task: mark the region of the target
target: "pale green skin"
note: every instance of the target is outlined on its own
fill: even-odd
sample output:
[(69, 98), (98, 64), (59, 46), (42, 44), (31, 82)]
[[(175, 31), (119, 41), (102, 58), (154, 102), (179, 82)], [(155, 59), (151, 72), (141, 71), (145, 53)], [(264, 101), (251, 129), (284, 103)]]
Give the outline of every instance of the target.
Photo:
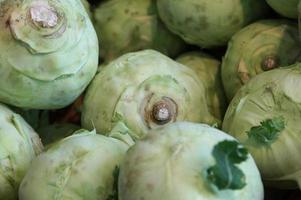
[(19, 200), (107, 200), (112, 193), (114, 181), (114, 169), (118, 167), (124, 156), (129, 146), (120, 140), (83, 130), (73, 135), (66, 138), (52, 145), (34, 161), (22, 182), (19, 191)]
[[(251, 80), (238, 91), (228, 108), (223, 123), (223, 130), (238, 139), (241, 143), (245, 144), (255, 160), (260, 171), (264, 181), (272, 182), (275, 187), (296, 187), (296, 182), (301, 186), (301, 162), (300, 157), (301, 147), (300, 143), (301, 141), (300, 132), (301, 128), (300, 123), (301, 119), (300, 115), (301, 109), (301, 93), (298, 91), (301, 86), (301, 68), (300, 64), (296, 64), (286, 68), (281, 68), (260, 74)], [(251, 127), (260, 125), (261, 121), (281, 116), (285, 119), (285, 128), (281, 133), (278, 139), (270, 145), (256, 145), (257, 143), (250, 143), (246, 131), (249, 131)]]
[(296, 19), (298, 18), (298, 5), (300, 1), (301, 0), (266, 0), (266, 1), (276, 12), (285, 17)]
[(301, 52), (297, 24), (295, 24), (285, 20), (263, 20), (254, 23), (246, 27), (234, 35), (234, 36), (229, 43), (227, 51), (222, 63), (222, 77), (223, 83), (228, 100), (231, 100), (239, 89), (251, 79), (255, 76), (265, 71), (262, 67), (262, 63), (267, 57), (272, 56), (277, 57), (278, 67), (290, 65), (296, 63), (300, 58)]
[(107, 61), (113, 59), (126, 53), (146, 49), (154, 49), (172, 57), (177, 55), (184, 48), (184, 42), (177, 36), (170, 32), (160, 20), (157, 13), (156, 2), (152, 0), (110, 0), (99, 5), (94, 12), (94, 25), (98, 35), (101, 48), (100, 53), (101, 58)]
[(223, 86), (221, 80), (221, 62), (207, 54), (200, 52), (189, 52), (180, 56), (175, 60), (189, 67), (194, 70), (205, 86), (207, 97), (207, 101), (210, 112), (217, 118), (222, 121), (225, 112), (227, 107), (227, 101), (224, 92)]
[[(20, 17), (28, 16), (28, 7), (34, 2), (48, 2), (39, 0), (37, 1), (29, 0), (20, 2), (16, 0), (2, 0), (0, 11), (0, 45), (1, 49), (0, 62), (0, 101), (9, 104), (20, 107), (38, 109), (51, 109), (60, 108), (66, 106), (75, 100), (83, 91), (96, 73), (98, 62), (98, 40), (94, 29), (89, 18), (79, 0), (50, 1), (55, 6), (65, 15), (68, 25), (65, 31), (60, 35), (53, 35), (52, 39), (44, 35), (54, 33), (53, 29), (42, 30), (37, 28), (29, 22), (24, 25), (24, 20), (14, 20)], [(61, 27), (61, 20), (58, 26)], [(55, 30), (59, 28), (55, 27)]]
[(86, 11), (91, 19), (92, 19), (92, 15), (90, 3), (86, 0), (81, 0), (82, 3)]
[(240, 190), (219, 190), (209, 182), (206, 176), (208, 167), (215, 165), (215, 160), (212, 154), (212, 150), (217, 143), (225, 140), (233, 140), (235, 139), (223, 132), (203, 124), (199, 124), (184, 122), (179, 122), (151, 131), (147, 136), (130, 148), (120, 169), (119, 182), (119, 200), (155, 200), (153, 199), (175, 200), (263, 200), (263, 187), (259, 172), (251, 156), (244, 162), (236, 166), (242, 170), (246, 177), (246, 186)]
[(88, 89), (84, 100), (82, 116), (82, 126), (88, 129), (96, 128), (97, 132), (104, 133), (109, 132), (117, 121), (121, 121), (125, 123), (132, 132), (131, 135), (134, 139), (138, 139), (145, 135), (151, 129), (160, 126), (146, 116), (150, 115), (149, 108), (165, 97), (172, 99), (177, 104), (178, 108), (177, 113), (169, 123), (176, 121), (182, 121), (203, 122), (212, 125), (220, 122), (209, 111), (205, 87), (194, 71), (183, 65), (174, 61), (160, 53), (152, 50), (145, 50), (138, 52), (125, 54), (104, 67), (95, 78)]
[(0, 103), (0, 187), (0, 199), (11, 200), (18, 200), (18, 189), (21, 182), (33, 159), (42, 151), (43, 147), (38, 136), (35, 132), (23, 119), (20, 115), (14, 113), (6, 107)]
[(263, 17), (270, 11), (264, 0), (221, 0), (217, 1), (199, 0), (159, 0), (157, 3), (159, 14), (162, 20), (170, 30), (184, 39), (187, 43), (197, 45), (204, 48), (209, 48), (226, 45), (233, 34), (251, 22)]

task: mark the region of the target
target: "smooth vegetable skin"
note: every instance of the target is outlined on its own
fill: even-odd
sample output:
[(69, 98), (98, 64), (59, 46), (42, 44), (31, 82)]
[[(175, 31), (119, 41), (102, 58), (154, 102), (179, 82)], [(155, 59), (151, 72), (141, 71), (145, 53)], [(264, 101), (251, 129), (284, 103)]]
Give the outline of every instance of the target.
[(0, 101), (19, 107), (37, 109), (51, 109), (60, 108), (66, 106), (75, 100), (83, 91), (96, 73), (98, 62), (98, 40), (95, 31), (83, 6), (79, 0), (29, 0), (25, 1), (13, 0), (2, 0), (0, 6), (0, 48), (1, 52), (0, 59)]
[(204, 48), (209, 48), (226, 45), (233, 34), (248, 24), (258, 19), (262, 18), (269, 13), (269, 9), (265, 1), (261, 0), (216, 0), (212, 1), (204, 0), (158, 0), (157, 4), (159, 15), (164, 23), (170, 30), (184, 39), (187, 43), (197, 45)]
[(274, 20), (264, 20), (258, 21), (244, 28), (233, 36), (229, 43), (227, 51), (222, 63), (222, 78), (225, 91), (229, 101), (231, 100), (239, 89), (251, 79), (255, 76), (266, 71), (272, 70), (276, 68), (290, 65), (300, 61), (301, 50), (297, 24), (296, 24), (287, 20), (272, 19)]
[(111, 0), (99, 5), (94, 12), (94, 25), (99, 37), (99, 43), (101, 47), (100, 52), (101, 58), (107, 61), (112, 60), (126, 53), (146, 49), (154, 49), (162, 53), (172, 57), (177, 56), (180, 51), (185, 47), (184, 42), (177, 36), (170, 32), (160, 20), (157, 12), (156, 1), (152, 0)]
[(43, 153), (35, 159), (22, 182), (19, 191), (19, 200), (102, 200), (115, 199), (117, 196), (115, 187), (117, 183), (118, 171), (119, 166), (129, 146), (128, 144), (120, 140), (110, 137), (108, 137), (92, 132), (81, 130), (72, 135), (53, 144)]
[(193, 69), (205, 86), (207, 96), (207, 100), (210, 112), (217, 118), (222, 121), (225, 111), (227, 107), (227, 102), (224, 91), (221, 79), (221, 62), (207, 54), (200, 52), (189, 52), (182, 55), (175, 60), (180, 63), (192, 69)]
[(82, 3), (87, 13), (92, 20), (92, 15), (90, 3), (89, 4), (88, 0), (81, 0)]
[(285, 17), (296, 19), (298, 18), (298, 5), (300, 1), (301, 0), (266, 0), (266, 1), (276, 12)]
[(263, 187), (259, 172), (252, 157), (248, 154), (246, 149), (233, 138), (223, 132), (203, 124), (190, 123), (186, 122), (177, 122), (153, 130), (140, 141), (130, 148), (120, 169), (119, 182), (119, 200), (152, 200), (156, 199), (173, 200), (251, 200), (263, 200)]
[(88, 129), (92, 129), (95, 127), (98, 132), (103, 133), (109, 132), (117, 121), (123, 121), (132, 131), (132, 138), (138, 139), (145, 135), (150, 129), (177, 121), (182, 121), (203, 122), (212, 125), (221, 122), (210, 113), (208, 103), (206, 97), (206, 90), (203, 83), (192, 69), (174, 61), (160, 53), (153, 50), (145, 50), (126, 54), (113, 61), (101, 70), (97, 75), (88, 89), (84, 101), (82, 116), (82, 126)]
[(301, 128), (300, 124), (301, 118), (300, 114), (301, 110), (301, 93), (298, 91), (301, 86), (301, 64), (295, 64), (295, 65), (266, 72), (255, 77), (240, 89), (232, 101), (226, 113), (223, 123), (223, 130), (229, 133), (246, 146), (255, 160), (260, 171), (264, 181), (276, 187), (297, 187), (296, 181), (301, 188), (300, 176), (301, 166), (300, 156), (301, 148), (300, 142), (301, 138), (300, 132)]
[(5, 105), (0, 104), (0, 199), (7, 200), (18, 200), (18, 189), (21, 182), (27, 171), (30, 167), (32, 161), (43, 149), (43, 144), (42, 146), (39, 136), (35, 132), (24, 120), (20, 115), (16, 114), (9, 109)]

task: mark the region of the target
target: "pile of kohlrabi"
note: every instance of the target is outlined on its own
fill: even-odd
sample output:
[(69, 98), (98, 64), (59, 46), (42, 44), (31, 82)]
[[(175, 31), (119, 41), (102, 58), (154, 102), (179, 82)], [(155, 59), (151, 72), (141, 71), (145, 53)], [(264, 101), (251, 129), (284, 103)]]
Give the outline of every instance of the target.
[(301, 29), (301, 4), (299, 0), (222, 0), (218, 1), (200, 0), (0, 0), (0, 200), (297, 200), (301, 199), (301, 107)]

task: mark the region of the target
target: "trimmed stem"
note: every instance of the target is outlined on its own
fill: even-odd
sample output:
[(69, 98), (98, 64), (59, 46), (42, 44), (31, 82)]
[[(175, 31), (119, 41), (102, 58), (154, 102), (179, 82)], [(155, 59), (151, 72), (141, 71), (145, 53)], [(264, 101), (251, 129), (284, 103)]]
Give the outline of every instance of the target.
[(278, 67), (279, 67), (279, 60), (277, 56), (275, 55), (272, 55), (265, 57), (261, 64), (261, 66), (262, 70), (266, 71), (274, 69)]
[(170, 108), (169, 104), (164, 102), (165, 101), (161, 101), (157, 103), (153, 106), (152, 113), (152, 117), (155, 122), (159, 124), (164, 124), (169, 122), (172, 118), (172, 114), (171, 109), (173, 108)]
[(30, 19), (36, 26), (43, 28), (53, 28), (57, 26), (58, 24), (59, 17), (58, 14), (55, 9), (48, 5), (49, 4), (42, 3), (38, 3), (34, 5), (29, 9)]

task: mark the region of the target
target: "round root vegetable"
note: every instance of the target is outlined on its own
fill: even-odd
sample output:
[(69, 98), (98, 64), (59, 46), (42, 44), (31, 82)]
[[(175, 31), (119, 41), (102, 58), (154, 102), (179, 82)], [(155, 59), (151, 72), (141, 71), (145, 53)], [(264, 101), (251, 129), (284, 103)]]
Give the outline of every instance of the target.
[(94, 12), (94, 25), (99, 37), (99, 43), (102, 48), (100, 50), (100, 56), (103, 60), (108, 61), (112, 60), (126, 53), (146, 49), (153, 49), (172, 57), (177, 56), (178, 54), (185, 46), (184, 42), (177, 36), (170, 32), (160, 20), (157, 12), (156, 1), (152, 0), (111, 0), (98, 5)]
[(278, 13), (285, 17), (296, 19), (298, 18), (298, 5), (300, 1), (301, 0), (266, 0), (267, 3)]
[(202, 81), (205, 86), (207, 96), (207, 100), (209, 108), (210, 113), (211, 113), (218, 119), (222, 121), (225, 111), (227, 107), (227, 102), (221, 80), (221, 62), (216, 59), (204, 53), (200, 52), (190, 52), (183, 54), (175, 60), (194, 70), (195, 72)]
[(21, 182), (26, 173), (29, 168), (32, 161), (43, 149), (43, 145), (42, 145), (39, 137), (31, 127), (24, 120), (20, 115), (16, 114), (6, 107), (0, 103), (0, 187), (0, 199), (11, 200), (18, 200), (18, 189)]
[(73, 200), (102, 200), (115, 199), (117, 196), (117, 182), (119, 167), (128, 148), (132, 145), (131, 140), (122, 140), (121, 137), (125, 137), (127, 131), (126, 127), (118, 125), (110, 134), (110, 137), (105, 136), (84, 130), (79, 130), (72, 135), (57, 142), (50, 145), (46, 151), (38, 156), (33, 162), (22, 182), (19, 191), (19, 200), (52, 200), (56, 199)]
[(287, 66), (295, 63), (300, 60), (301, 50), (298, 34), (297, 24), (291, 22), (286, 20), (261, 20), (246, 27), (234, 35), (229, 43), (227, 51), (222, 64), (222, 78), (226, 94), (229, 100), (231, 100), (239, 89), (242, 86), (255, 76), (260, 73), (280, 67)]
[(185, 122), (178, 122), (151, 131), (147, 136), (130, 148), (120, 169), (119, 182), (119, 200), (151, 200), (155, 199), (174, 200), (252, 200), (263, 200), (263, 187), (259, 172), (254, 161), (243, 146), (230, 136), (218, 130), (203, 124), (197, 124)]
[(25, 1), (13, 0), (2, 0), (0, 4), (0, 47), (1, 51), (0, 60), (0, 101), (12, 105), (19, 107), (37, 109), (51, 109), (62, 108), (73, 102), (84, 90), (96, 73), (98, 62), (98, 40), (94, 29), (84, 8), (79, 0), (66, 0), (62, 1), (56, 0), (29, 0)]
[(84, 100), (82, 116), (82, 126), (88, 129), (92, 129), (95, 127), (98, 132), (103, 133), (109, 132), (114, 126), (116, 122), (122, 121), (128, 126), (134, 139), (138, 139), (145, 135), (150, 129), (177, 121), (182, 121), (203, 122), (211, 125), (221, 122), (209, 112), (209, 108), (206, 96), (206, 90), (203, 83), (192, 69), (174, 61), (158, 52), (151, 50), (145, 50), (138, 52), (126, 54), (113, 61), (101, 70), (97, 75), (88, 89)]
[(270, 11), (265, 1), (259, 0), (221, 0), (217, 1), (199, 0), (158, 0), (157, 5), (159, 14), (162, 20), (170, 30), (184, 39), (187, 43), (197, 45), (203, 48), (209, 48), (226, 45), (233, 34), (248, 24), (265, 16)]
[(299, 63), (295, 65), (266, 72), (255, 77), (239, 90), (233, 99), (226, 113), (223, 123), (223, 130), (229, 133), (246, 146), (255, 160), (264, 181), (274, 186), (283, 188), (301, 186), (300, 176), (301, 164), (300, 158), (301, 146), (299, 143), (301, 140), (300, 132), (301, 128), (300, 124), (301, 118), (300, 114), (301, 110), (301, 94), (297, 91), (301, 86), (301, 67)]

